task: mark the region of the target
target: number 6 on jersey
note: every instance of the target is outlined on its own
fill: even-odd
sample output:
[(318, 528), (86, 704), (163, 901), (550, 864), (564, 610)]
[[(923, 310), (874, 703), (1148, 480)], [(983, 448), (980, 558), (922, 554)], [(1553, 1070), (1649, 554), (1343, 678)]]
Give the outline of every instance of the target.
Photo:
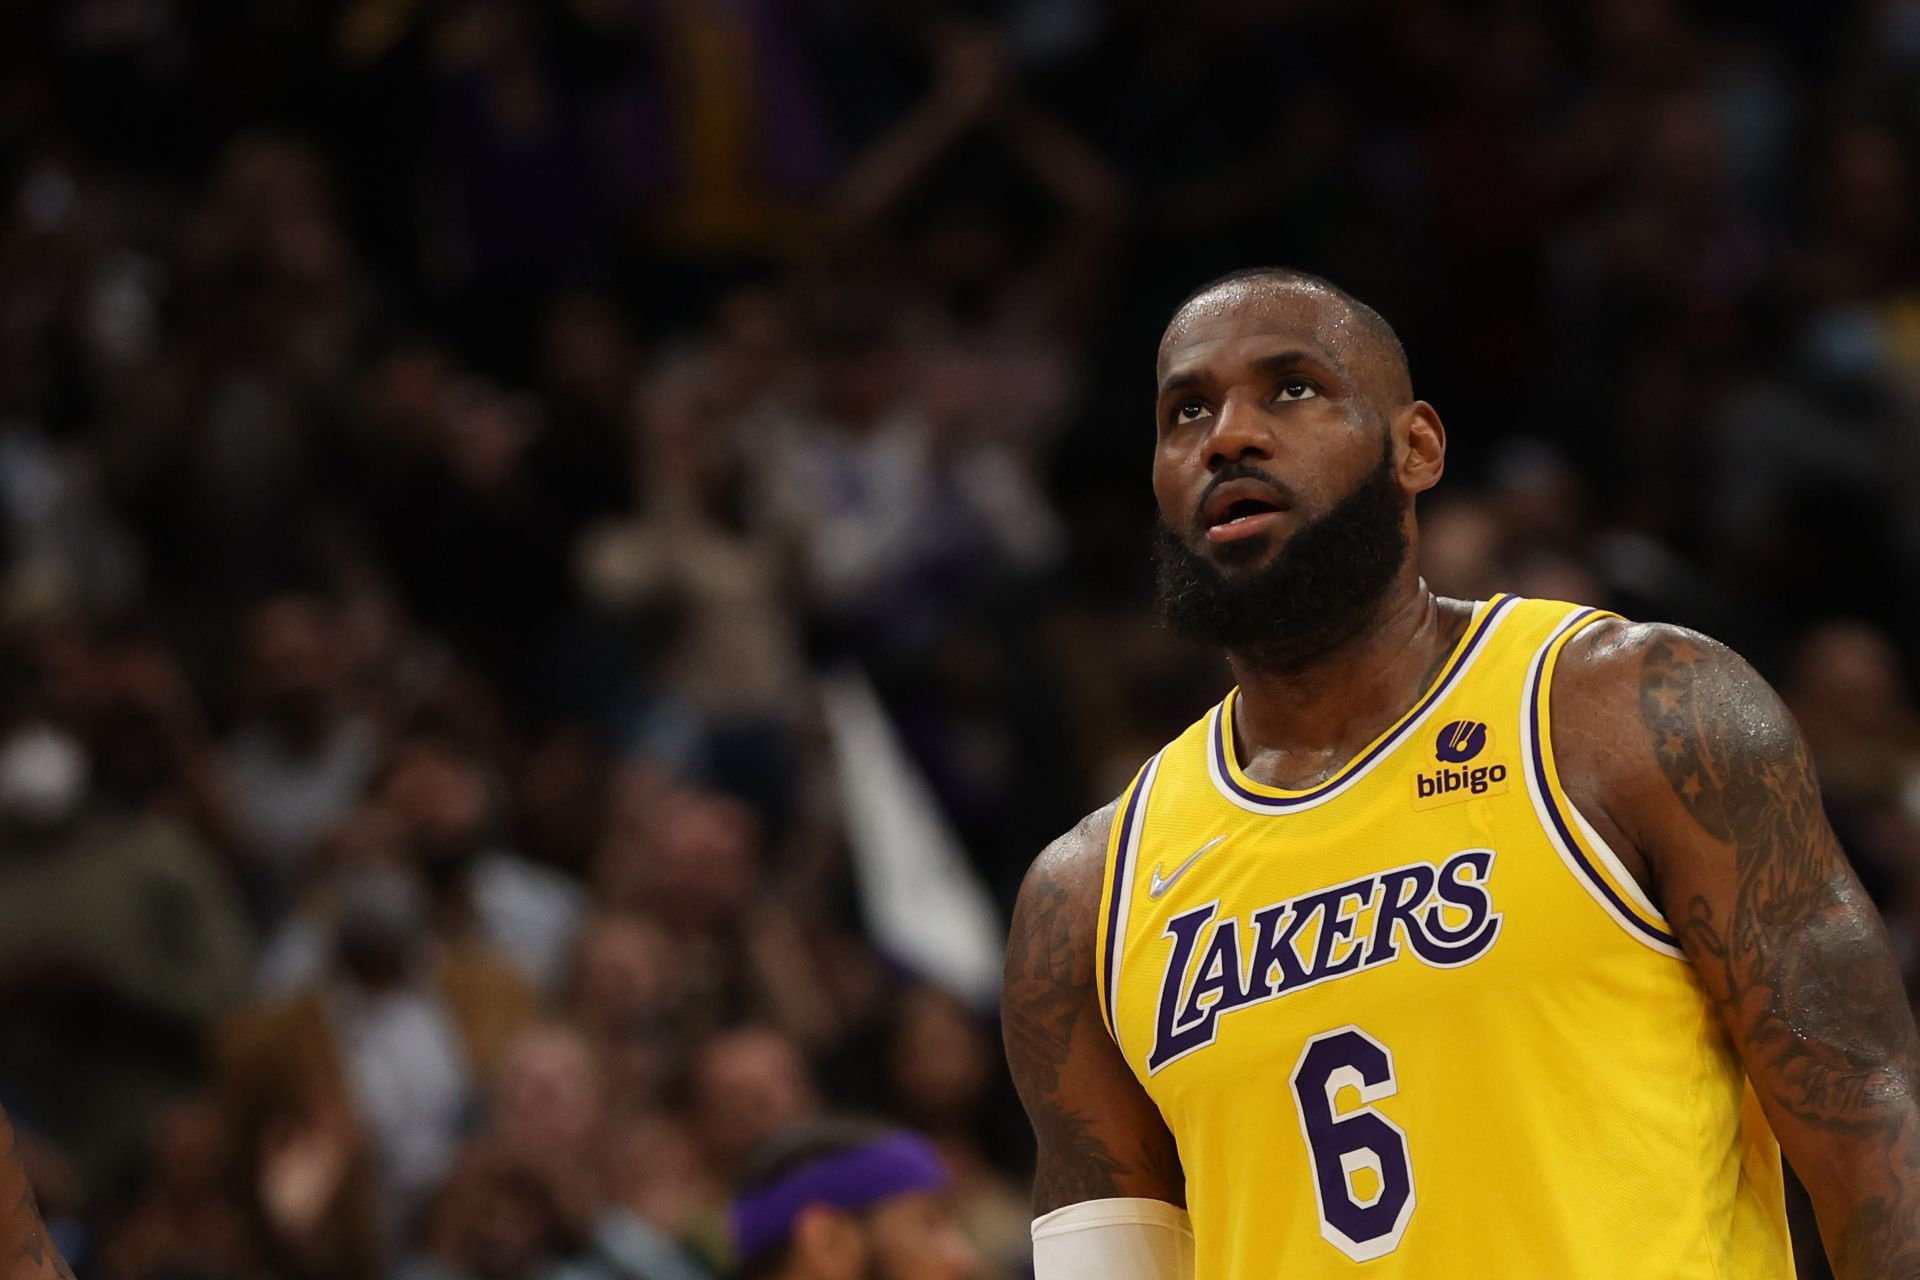
[[(1401, 1242), (1416, 1202), (1405, 1132), (1370, 1105), (1398, 1092), (1390, 1051), (1365, 1032), (1352, 1025), (1309, 1038), (1290, 1079), (1313, 1169), (1322, 1236), (1355, 1262), (1371, 1261), (1393, 1251)], [(1338, 1094), (1349, 1085), (1357, 1091), (1361, 1105), (1343, 1115), (1337, 1107)], [(1371, 1171), (1370, 1190), (1363, 1190), (1355, 1174)]]

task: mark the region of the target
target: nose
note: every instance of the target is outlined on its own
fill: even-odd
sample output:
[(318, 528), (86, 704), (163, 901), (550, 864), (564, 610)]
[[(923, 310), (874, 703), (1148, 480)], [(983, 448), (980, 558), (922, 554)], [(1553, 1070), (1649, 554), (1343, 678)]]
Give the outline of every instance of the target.
[(1225, 399), (1216, 417), (1206, 442), (1208, 469), (1217, 471), (1238, 462), (1253, 459), (1271, 460), (1274, 455), (1274, 442), (1270, 427), (1259, 406), (1249, 403), (1238, 394), (1230, 394)]

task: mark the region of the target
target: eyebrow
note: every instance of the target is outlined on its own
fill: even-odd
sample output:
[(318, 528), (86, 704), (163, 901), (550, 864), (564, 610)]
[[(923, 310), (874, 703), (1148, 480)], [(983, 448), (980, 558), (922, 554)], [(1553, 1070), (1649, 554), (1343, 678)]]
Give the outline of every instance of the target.
[[(1284, 372), (1304, 362), (1315, 362), (1329, 364), (1343, 375), (1347, 372), (1343, 363), (1330, 351), (1315, 352), (1302, 348), (1292, 348), (1256, 359), (1251, 366), (1256, 373), (1272, 375)], [(1196, 368), (1171, 375), (1160, 384), (1157, 395), (1162, 397), (1172, 392), (1199, 385), (1209, 380), (1200, 368)]]

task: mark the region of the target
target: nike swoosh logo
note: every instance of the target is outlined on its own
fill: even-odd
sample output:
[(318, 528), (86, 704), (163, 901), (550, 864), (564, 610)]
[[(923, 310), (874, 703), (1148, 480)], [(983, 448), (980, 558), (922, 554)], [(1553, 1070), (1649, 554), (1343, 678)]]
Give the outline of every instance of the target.
[(1152, 869), (1149, 886), (1149, 897), (1157, 900), (1202, 856), (1225, 839), (1224, 833), (1213, 838), (1193, 853), (1170, 874), (1163, 879), (1158, 864)]

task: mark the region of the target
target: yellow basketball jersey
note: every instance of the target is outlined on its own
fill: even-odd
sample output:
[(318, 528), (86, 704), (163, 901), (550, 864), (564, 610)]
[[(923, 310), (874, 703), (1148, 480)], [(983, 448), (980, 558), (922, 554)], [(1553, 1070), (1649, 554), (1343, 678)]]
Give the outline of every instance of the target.
[(1553, 665), (1569, 637), (1604, 614), (1572, 605), (1499, 596), (1481, 604), (1439, 678), (1410, 711), (1331, 780), (1304, 792), (1261, 785), (1240, 771), (1233, 742), (1234, 694), (1149, 761), (1119, 802), (1099, 923), (1099, 991), (1110, 1031), (1178, 1142), (1203, 1280), (1298, 1280), (1352, 1276), (1430, 1280), (1772, 1280), (1792, 1276), (1779, 1151), (1732, 1048), (1667, 923), (1560, 788), (1548, 726)]

